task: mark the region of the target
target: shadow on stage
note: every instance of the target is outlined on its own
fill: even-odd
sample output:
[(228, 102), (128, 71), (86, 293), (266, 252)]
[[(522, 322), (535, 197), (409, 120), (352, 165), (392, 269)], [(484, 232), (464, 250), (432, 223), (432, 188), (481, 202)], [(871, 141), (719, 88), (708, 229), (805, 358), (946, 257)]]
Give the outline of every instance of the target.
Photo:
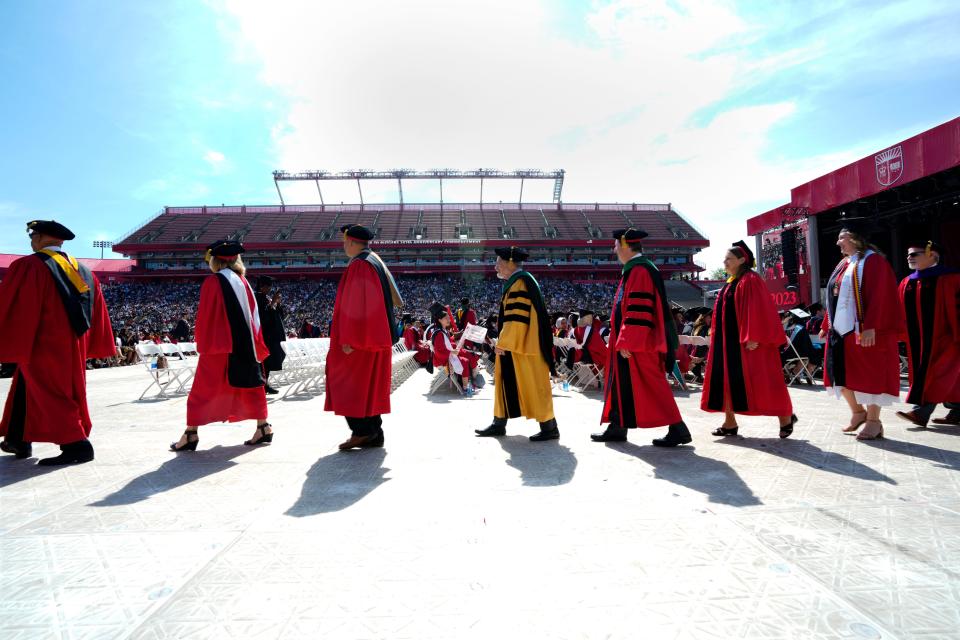
[(711, 503), (722, 504), (738, 507), (762, 505), (762, 501), (758, 498), (730, 465), (722, 461), (697, 455), (694, 449), (688, 447), (668, 450), (650, 445), (642, 446), (627, 442), (614, 442), (605, 444), (608, 448), (616, 450), (641, 460), (653, 468), (655, 477), (691, 489), (707, 496)]
[(154, 495), (175, 489), (232, 467), (238, 464), (234, 459), (256, 449), (245, 445), (223, 446), (219, 445), (206, 450), (180, 453), (152, 471), (132, 479), (123, 487), (88, 506), (103, 507), (134, 504), (146, 500)]
[(722, 444), (757, 450), (834, 474), (843, 475), (869, 481), (897, 484), (895, 480), (847, 456), (835, 452), (825, 451), (805, 440), (770, 438), (725, 437), (720, 440)]
[(913, 426), (905, 428), (905, 431), (912, 432), (960, 436), (960, 430), (957, 426), (945, 425), (930, 425), (926, 427)]
[(25, 480), (44, 475), (63, 468), (62, 466), (36, 466), (37, 455), (27, 459), (17, 459), (12, 455), (4, 454), (0, 456), (0, 489), (17, 483)]
[(951, 470), (960, 470), (960, 452), (937, 448), (910, 442), (889, 439), (860, 441), (863, 444), (901, 455), (924, 459), (938, 464), (940, 468)]
[(538, 443), (532, 442), (525, 436), (504, 436), (497, 439), (502, 448), (509, 454), (506, 464), (519, 471), (524, 486), (539, 487), (557, 486), (568, 483), (572, 480), (578, 463), (575, 455), (570, 449), (555, 440)]
[(286, 511), (286, 515), (296, 517), (304, 517), (343, 510), (358, 502), (388, 480), (385, 476), (389, 469), (383, 466), (387, 452), (381, 448), (353, 451), (332, 453), (317, 460), (308, 471), (300, 495), (294, 505)]

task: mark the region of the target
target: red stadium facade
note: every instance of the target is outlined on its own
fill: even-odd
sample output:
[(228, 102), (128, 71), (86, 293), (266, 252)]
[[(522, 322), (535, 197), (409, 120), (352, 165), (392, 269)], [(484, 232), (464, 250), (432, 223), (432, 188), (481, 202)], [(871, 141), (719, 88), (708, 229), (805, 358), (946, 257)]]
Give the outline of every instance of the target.
[(782, 307), (821, 301), (825, 280), (841, 257), (835, 243), (844, 218), (865, 218), (872, 222), (871, 240), (886, 254), (898, 275), (906, 275), (905, 245), (919, 237), (940, 242), (950, 250), (947, 260), (957, 266), (960, 234), (960, 117), (898, 143), (792, 189), (790, 202), (747, 220), (747, 232), (755, 237), (758, 257), (772, 293), (781, 293)]
[(710, 244), (707, 238), (669, 204), (572, 204), (555, 202), (547, 204), (516, 203), (510, 204), (398, 204), (169, 207), (113, 245), (113, 251), (129, 256), (133, 263), (131, 278), (193, 278), (207, 274), (202, 258), (203, 249), (214, 240), (226, 238), (242, 241), (247, 251), (243, 260), (255, 273), (286, 277), (325, 277), (338, 275), (346, 265), (339, 229), (344, 224), (361, 224), (374, 230), (378, 238), (371, 244), (397, 274), (473, 273), (490, 275), (496, 246), (527, 246), (534, 257), (530, 264), (544, 266), (554, 275), (575, 278), (612, 278), (620, 271), (612, 252), (612, 230), (625, 227), (643, 228), (651, 235), (644, 245), (645, 251), (666, 274), (684, 274), (696, 279), (703, 268), (692, 261), (695, 254)]

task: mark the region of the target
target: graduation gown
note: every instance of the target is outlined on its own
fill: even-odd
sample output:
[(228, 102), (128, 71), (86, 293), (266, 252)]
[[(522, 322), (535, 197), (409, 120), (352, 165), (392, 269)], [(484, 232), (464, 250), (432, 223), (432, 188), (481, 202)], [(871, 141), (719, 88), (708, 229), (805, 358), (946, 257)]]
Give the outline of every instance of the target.
[(187, 401), (187, 426), (194, 427), (216, 422), (234, 422), (251, 419), (267, 419), (267, 408), (263, 377), (260, 363), (271, 353), (263, 340), (255, 296), (252, 289), (245, 279), (237, 274), (224, 270), (206, 277), (201, 288), (195, 328), (195, 335), (199, 357), (196, 372)]
[(505, 283), (500, 304), (498, 326), (499, 338), (496, 346), (507, 353), (496, 356), (494, 377), (495, 391), (494, 416), (500, 418), (526, 417), (542, 423), (554, 418), (550, 377), (553, 372), (552, 335), (541, 291), (535, 279), (526, 271), (518, 270)]
[(285, 315), (284, 307), (270, 308), (270, 302), (264, 294), (258, 292), (256, 295), (257, 305), (259, 313), (263, 339), (269, 350), (269, 355), (263, 362), (264, 369), (268, 372), (282, 370), (282, 365), (285, 358), (285, 353), (281, 343), (286, 340), (286, 330), (283, 322)]
[(583, 333), (586, 337), (580, 339), (585, 342), (581, 356), (579, 361), (593, 363), (601, 370), (606, 367), (609, 359), (609, 350), (600, 333), (600, 329), (602, 325), (600, 321), (595, 319), (590, 327), (583, 327)]
[(841, 261), (828, 280), (826, 313), (822, 325), (827, 334), (824, 357), (824, 385), (835, 389), (846, 388), (870, 396), (887, 396), (886, 400), (893, 401), (899, 399), (900, 381), (900, 366), (898, 342), (905, 333), (905, 319), (897, 293), (897, 283), (891, 266), (883, 256), (874, 253), (864, 259), (861, 288), (863, 312), (861, 331), (874, 328), (876, 341), (872, 347), (860, 347), (856, 332), (852, 331), (842, 336), (831, 330), (831, 318), (835, 317), (838, 299), (834, 286), (842, 279), (848, 264), (846, 257)]
[(457, 327), (461, 330), (465, 329), (468, 324), (472, 324), (477, 325), (478, 323), (477, 317), (475, 311), (471, 308), (464, 310), (462, 307), (457, 310), (455, 319)]
[[(624, 428), (654, 428), (681, 422), (680, 413), (665, 375), (673, 366), (673, 353), (677, 345), (677, 339), (667, 307), (662, 280), (656, 267), (646, 258), (638, 256), (625, 263), (614, 299), (611, 314), (611, 330), (604, 388), (605, 394), (601, 423), (617, 422)], [(624, 359), (619, 350), (628, 350), (632, 355)]]
[(476, 362), (464, 354), (453, 355), (453, 345), (449, 335), (442, 327), (438, 327), (432, 335), (433, 357), (433, 365), (436, 367), (450, 367), (450, 372), (457, 375), (471, 376), (474, 367)]
[(38, 253), (14, 260), (0, 285), (0, 361), (17, 365), (0, 424), (0, 436), (19, 431), (21, 422), (24, 442), (46, 442), (63, 445), (89, 438), (92, 426), (86, 399), (85, 375), (87, 358), (107, 358), (117, 354), (107, 309), (98, 279), (82, 265), (77, 264), (79, 275), (88, 291), (81, 295), (76, 288), (69, 290), (69, 279), (59, 267), (51, 267), (44, 254)]
[(960, 273), (941, 266), (935, 266), (912, 274), (900, 282), (899, 295), (905, 311), (910, 387), (906, 402), (918, 405), (960, 401), (960, 305)]
[[(369, 249), (351, 260), (340, 280), (335, 298), (329, 350), (326, 362), (326, 388), (325, 409), (341, 416), (356, 418), (372, 417), (390, 412), (392, 346), (398, 336), (394, 336), (393, 304), (384, 272), (378, 271), (382, 264), (378, 259), (368, 259)], [(352, 346), (353, 352), (346, 355), (341, 347), (346, 344)]]
[[(715, 302), (711, 338), (701, 402), (702, 411), (720, 412), (728, 408), (739, 415), (788, 416), (792, 414), (792, 403), (784, 380), (779, 350), (786, 342), (785, 333), (765, 283), (757, 273), (751, 270), (725, 285), (718, 294)], [(758, 342), (758, 347), (752, 351), (745, 349), (748, 342)]]

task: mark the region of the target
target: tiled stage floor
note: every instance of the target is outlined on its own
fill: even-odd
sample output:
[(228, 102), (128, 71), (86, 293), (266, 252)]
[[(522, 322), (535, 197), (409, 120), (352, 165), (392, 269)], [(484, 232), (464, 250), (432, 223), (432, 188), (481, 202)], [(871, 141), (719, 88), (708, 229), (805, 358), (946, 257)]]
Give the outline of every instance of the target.
[[(666, 451), (648, 445), (663, 430), (632, 431), (628, 444), (603, 446), (587, 439), (599, 419), (600, 399), (557, 391), (555, 400), (562, 437), (559, 442), (529, 443), (536, 424), (513, 421), (506, 439), (474, 439), (472, 428), (487, 425), (492, 411), (492, 387), (473, 399), (425, 398), (429, 377), (421, 370), (393, 395), (394, 413), (386, 418), (387, 448), (347, 453), (335, 451), (348, 432), (341, 420), (323, 412), (323, 396), (271, 402), (275, 444), (254, 449), (242, 445), (253, 427), (218, 425), (202, 428), (199, 452), (176, 455), (165, 450), (182, 430), (186, 400), (133, 402), (148, 381), (140, 368), (90, 372), (89, 383), (97, 461), (86, 465), (49, 470), (3, 455), (0, 472), (0, 638), (319, 638), (328, 639), (579, 638), (674, 639), (715, 638), (934, 639), (960, 636), (960, 428), (913, 429), (886, 410), (887, 440), (866, 444), (841, 433), (843, 408), (822, 391), (804, 386), (791, 391), (801, 421), (792, 440), (778, 440), (774, 419), (743, 418), (740, 438), (719, 440), (708, 435), (719, 420), (698, 410), (699, 393), (678, 399), (695, 437), (694, 446)], [(37, 445), (37, 456), (53, 454), (52, 445)]]

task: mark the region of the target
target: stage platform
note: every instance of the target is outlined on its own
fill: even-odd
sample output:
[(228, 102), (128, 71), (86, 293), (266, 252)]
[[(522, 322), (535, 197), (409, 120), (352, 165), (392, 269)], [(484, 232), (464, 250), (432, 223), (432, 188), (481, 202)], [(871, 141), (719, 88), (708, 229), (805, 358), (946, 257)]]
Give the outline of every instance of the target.
[[(166, 448), (184, 429), (185, 398), (136, 402), (148, 379), (142, 367), (89, 371), (95, 462), (70, 468), (41, 468), (5, 455), (0, 460), (0, 635), (3, 639), (158, 638), (394, 639), (521, 638), (727, 639), (734, 638), (913, 639), (956, 638), (960, 622), (960, 428), (914, 429), (885, 409), (886, 440), (862, 443), (840, 432), (846, 410), (819, 388), (801, 386), (790, 389), (800, 421), (792, 439), (780, 441), (774, 419), (744, 418), (740, 438), (718, 439), (708, 435), (721, 419), (699, 411), (699, 392), (677, 397), (695, 439), (693, 445), (668, 451), (649, 446), (665, 429), (631, 431), (629, 444), (594, 444), (587, 435), (598, 428), (601, 397), (556, 390), (555, 404), (562, 438), (549, 443), (529, 443), (536, 423), (512, 420), (504, 439), (475, 439), (473, 429), (490, 423), (493, 386), (471, 399), (427, 394), (431, 377), (421, 369), (392, 395), (394, 412), (385, 418), (386, 448), (340, 453), (336, 447), (349, 433), (342, 419), (323, 412), (323, 395), (290, 397), (270, 402), (275, 444), (254, 448), (244, 446), (253, 424), (204, 426), (197, 453), (172, 454)], [(56, 447), (37, 444), (35, 456), (53, 455)], [(10, 380), (1, 380), (0, 398), (6, 398)]]

